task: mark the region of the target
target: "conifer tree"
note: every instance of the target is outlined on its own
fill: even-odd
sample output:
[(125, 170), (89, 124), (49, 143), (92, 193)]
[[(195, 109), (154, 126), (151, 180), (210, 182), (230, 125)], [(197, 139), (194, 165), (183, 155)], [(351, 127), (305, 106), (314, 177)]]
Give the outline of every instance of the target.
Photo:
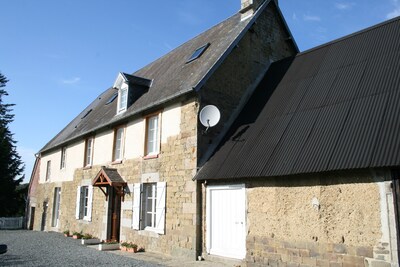
[(18, 154), (16, 148), (16, 142), (13, 138), (13, 135), (9, 128), (9, 124), (14, 120), (14, 115), (11, 114), (14, 104), (8, 104), (4, 103), (4, 96), (9, 95), (5, 89), (6, 84), (8, 81), (6, 77), (0, 73), (0, 217), (8, 216), (12, 216), (16, 214), (18, 210), (19, 202), (18, 198), (17, 187), (22, 181), (24, 177), (20, 177), (24, 169), (24, 167), (21, 158)]

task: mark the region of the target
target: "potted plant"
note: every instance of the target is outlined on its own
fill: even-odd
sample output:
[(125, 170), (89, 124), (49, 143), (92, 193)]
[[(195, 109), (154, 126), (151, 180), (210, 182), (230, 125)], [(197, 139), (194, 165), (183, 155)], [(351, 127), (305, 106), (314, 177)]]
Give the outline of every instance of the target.
[(82, 234), (78, 232), (73, 232), (73, 238), (76, 239), (81, 239), (82, 238)]
[(136, 253), (138, 248), (138, 246), (136, 244), (132, 243), (130, 243), (127, 250), (129, 251), (127, 252), (131, 252)]
[(104, 241), (98, 245), (98, 250), (102, 251), (109, 250), (116, 250), (120, 249), (120, 244), (118, 242), (111, 240), (107, 240), (105, 241)]
[(100, 243), (100, 239), (99, 239), (95, 237), (90, 234), (87, 233), (82, 236), (81, 244), (84, 245), (93, 245), (98, 244)]
[(70, 231), (69, 230), (65, 230), (63, 233), (65, 237), (69, 237), (70, 235)]
[(128, 248), (130, 244), (127, 242), (122, 242), (120, 245), (120, 250), (123, 251), (127, 251)]

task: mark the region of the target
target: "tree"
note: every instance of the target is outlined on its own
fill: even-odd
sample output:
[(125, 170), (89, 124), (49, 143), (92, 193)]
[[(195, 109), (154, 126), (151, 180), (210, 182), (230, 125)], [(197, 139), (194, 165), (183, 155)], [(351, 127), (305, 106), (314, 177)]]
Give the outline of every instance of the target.
[(9, 128), (9, 124), (14, 120), (14, 115), (11, 114), (14, 104), (5, 104), (3, 97), (9, 95), (4, 88), (8, 81), (5, 76), (0, 73), (0, 217), (7, 216), (14, 216), (18, 211), (19, 202), (18, 199), (17, 186), (23, 181), (23, 176), (19, 178), (24, 170), (24, 166), (19, 155), (18, 154), (16, 148), (16, 142), (13, 138), (13, 135)]

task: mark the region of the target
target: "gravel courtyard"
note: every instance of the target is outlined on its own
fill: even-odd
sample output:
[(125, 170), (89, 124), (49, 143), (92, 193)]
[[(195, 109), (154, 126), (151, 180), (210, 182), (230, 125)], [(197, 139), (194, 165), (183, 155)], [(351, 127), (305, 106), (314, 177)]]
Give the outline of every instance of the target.
[(8, 247), (8, 252), (4, 254), (0, 255), (0, 266), (141, 266), (145, 267), (162, 266), (142, 261), (114, 253), (100, 251), (80, 245), (80, 241), (69, 238), (65, 238), (61, 233), (53, 233), (29, 231), (24, 230), (12, 231), (1, 230), (0, 233), (0, 244), (6, 244)]

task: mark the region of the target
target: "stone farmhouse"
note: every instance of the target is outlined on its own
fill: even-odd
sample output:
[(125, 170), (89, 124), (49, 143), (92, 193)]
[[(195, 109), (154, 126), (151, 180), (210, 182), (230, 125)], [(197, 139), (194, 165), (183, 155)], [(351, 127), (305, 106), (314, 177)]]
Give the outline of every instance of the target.
[[(113, 86), (106, 90), (39, 151), (31, 178), (27, 219), (28, 229), (61, 232), (66, 230), (89, 233), (103, 240), (132, 241), (152, 251), (180, 257), (224, 257), (238, 260), (241, 265), (253, 266), (398, 266), (399, 199), (400, 133), (400, 33), (400, 18), (394, 19), (310, 50), (300, 53), (275, 0), (242, 0), (239, 12), (134, 73), (118, 73)], [(200, 120), (201, 112), (209, 105), (217, 106), (221, 117), (215, 126), (206, 128)]]

